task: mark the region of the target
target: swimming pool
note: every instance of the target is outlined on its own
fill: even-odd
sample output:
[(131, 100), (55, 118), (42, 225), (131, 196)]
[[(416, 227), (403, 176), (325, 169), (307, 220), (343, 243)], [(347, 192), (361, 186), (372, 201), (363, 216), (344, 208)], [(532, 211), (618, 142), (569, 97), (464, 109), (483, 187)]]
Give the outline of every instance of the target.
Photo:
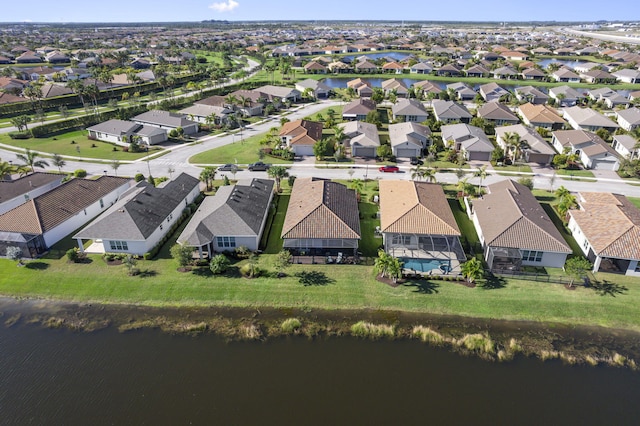
[(403, 263), (403, 269), (412, 269), (418, 272), (428, 272), (434, 269), (439, 269), (443, 272), (446, 273), (451, 271), (451, 266), (449, 260), (428, 259), (408, 258), (399, 258)]

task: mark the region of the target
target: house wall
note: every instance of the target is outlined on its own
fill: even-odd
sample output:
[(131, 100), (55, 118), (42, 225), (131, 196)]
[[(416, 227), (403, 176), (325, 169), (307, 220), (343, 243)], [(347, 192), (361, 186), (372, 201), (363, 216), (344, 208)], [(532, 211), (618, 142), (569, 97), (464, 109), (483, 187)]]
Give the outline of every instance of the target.
[(566, 261), (567, 254), (565, 253), (544, 252), (542, 258), (541, 262), (531, 262), (523, 260), (522, 263), (523, 266), (536, 266), (549, 267), (562, 268)]
[(101, 141), (118, 143), (122, 142), (121, 136), (119, 135), (108, 134), (100, 132), (98, 132), (91, 130), (93, 131), (89, 131), (89, 136), (90, 138), (94, 138)]
[(573, 217), (570, 217), (568, 224), (569, 229), (576, 242), (580, 247), (585, 256), (588, 256), (590, 251), (593, 251), (586, 237)]
[(149, 145), (152, 145), (164, 142), (168, 139), (168, 137), (167, 133), (163, 133), (165, 134), (156, 135), (149, 137), (144, 137), (142, 138), (143, 142)]
[(118, 197), (130, 187), (129, 183), (127, 182), (102, 198), (102, 208), (100, 205), (100, 200), (92, 204), (85, 209), (54, 228), (44, 233), (43, 236), (46, 246), (50, 247), (90, 221), (106, 210), (117, 201)]
[(60, 180), (52, 182), (42, 186), (36, 188), (26, 194), (21, 195), (8, 200), (0, 204), (0, 214), (7, 212), (21, 205), (27, 201), (32, 199), (49, 191), (61, 185), (62, 181), (62, 174)]
[[(236, 247), (245, 246), (250, 250), (254, 251), (258, 250), (259, 237), (253, 236), (232, 236), (235, 237)], [(235, 248), (223, 247), (218, 246), (216, 236), (213, 240), (213, 246), (215, 251), (218, 252), (231, 251)]]

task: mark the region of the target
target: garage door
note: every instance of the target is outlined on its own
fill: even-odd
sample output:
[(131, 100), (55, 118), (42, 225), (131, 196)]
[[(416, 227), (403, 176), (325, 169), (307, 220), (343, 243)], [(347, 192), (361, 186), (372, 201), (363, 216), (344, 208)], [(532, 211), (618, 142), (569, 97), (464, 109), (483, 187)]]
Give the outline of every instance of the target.
[(312, 156), (314, 155), (313, 150), (313, 146), (307, 145), (297, 145), (294, 147), (294, 151), (297, 156)]
[(353, 156), (362, 157), (369, 157), (371, 158), (376, 156), (376, 148), (372, 147), (357, 147), (359, 148), (355, 148), (355, 152), (354, 152)]
[(614, 170), (615, 161), (597, 160), (593, 160), (591, 168), (595, 170)]
[(483, 152), (479, 152), (475, 151), (477, 152), (469, 152), (469, 160), (484, 161), (489, 161), (490, 159), (491, 153)]
[(397, 152), (396, 156), (399, 157), (408, 157), (417, 156), (417, 153), (415, 149), (398, 149)]

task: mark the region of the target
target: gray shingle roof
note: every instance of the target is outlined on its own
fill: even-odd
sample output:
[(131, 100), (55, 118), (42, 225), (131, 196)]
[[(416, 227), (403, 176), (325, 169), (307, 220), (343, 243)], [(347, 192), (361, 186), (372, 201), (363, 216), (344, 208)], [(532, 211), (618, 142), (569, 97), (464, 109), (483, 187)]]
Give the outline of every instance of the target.
[(37, 188), (51, 183), (57, 181), (61, 182), (64, 176), (59, 174), (36, 172), (10, 181), (0, 180), (0, 204), (21, 195), (26, 194)]

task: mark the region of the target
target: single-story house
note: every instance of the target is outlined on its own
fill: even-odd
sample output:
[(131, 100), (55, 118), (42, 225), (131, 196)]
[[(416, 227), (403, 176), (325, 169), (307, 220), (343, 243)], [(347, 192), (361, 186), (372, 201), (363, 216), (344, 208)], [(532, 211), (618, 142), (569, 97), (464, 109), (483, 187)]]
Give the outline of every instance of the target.
[(21, 247), (24, 257), (35, 258), (43, 253), (56, 243), (97, 216), (115, 202), (121, 194), (130, 188), (131, 179), (108, 176), (101, 176), (97, 179), (73, 179), (17, 206), (10, 210), (0, 215), (0, 256), (6, 256), (6, 247), (13, 246)]
[(405, 262), (405, 269), (413, 268), (416, 272), (428, 274), (460, 273), (459, 264), (466, 258), (459, 240), (461, 233), (441, 185), (423, 182), (384, 179), (380, 181), (380, 213), (381, 229), (385, 251)]
[(523, 80), (534, 80), (539, 81), (543, 80), (546, 76), (545, 72), (536, 68), (530, 67), (532, 68), (527, 68), (523, 70), (522, 70), (520, 74)]
[(475, 99), (477, 92), (467, 85), (461, 82), (456, 82), (458, 83), (453, 83), (446, 86), (447, 90), (453, 90), (456, 94), (456, 99), (463, 101), (470, 101)]
[(177, 112), (186, 116), (191, 120), (200, 123), (222, 124), (230, 122), (230, 115), (233, 114), (233, 110), (227, 107), (202, 104), (194, 104)]
[(636, 84), (640, 83), (640, 70), (636, 69), (622, 69), (611, 74), (618, 79), (617, 80), (624, 83)]
[(398, 99), (396, 103), (391, 108), (393, 120), (397, 121), (414, 122), (422, 122), (428, 119), (428, 113), (422, 102), (414, 99)]
[(278, 98), (283, 101), (287, 100), (291, 102), (296, 102), (300, 100), (301, 96), (301, 92), (294, 88), (290, 88), (281, 86), (265, 85), (253, 90), (265, 94), (272, 98)]
[(430, 65), (424, 62), (417, 62), (417, 63), (410, 67), (410, 73), (415, 74), (429, 74), (433, 71), (433, 67)]
[(487, 77), (489, 76), (491, 72), (485, 67), (477, 64), (472, 66), (465, 70), (465, 73), (467, 77), (476, 78)]
[(609, 132), (613, 132), (620, 127), (619, 125), (610, 119), (590, 108), (583, 108), (576, 106), (564, 109), (564, 117), (573, 128), (577, 130), (581, 129), (589, 131), (595, 131), (601, 128), (608, 130)]
[(508, 270), (519, 271), (522, 266), (563, 267), (567, 257), (572, 251), (553, 222), (528, 188), (514, 181), (508, 179), (487, 186), (487, 194), (480, 198), (472, 200), (471, 218), (484, 251), (484, 256), (490, 270)]
[(609, 83), (615, 83), (617, 79), (611, 74), (603, 70), (597, 69), (593, 69), (579, 75), (581, 78), (590, 83), (598, 84)]
[(490, 83), (484, 84), (479, 87), (479, 92), (483, 99), (487, 102), (500, 100), (501, 97), (506, 96), (511, 93), (494, 82)]
[(497, 144), (503, 148), (506, 152), (508, 148), (505, 142), (505, 133), (515, 133), (519, 135), (522, 146), (521, 150), (525, 161), (545, 165), (550, 165), (555, 155), (555, 151), (535, 130), (530, 127), (519, 124), (515, 125), (499, 127), (495, 128)]
[(112, 119), (87, 128), (89, 139), (105, 141), (127, 146), (131, 142), (133, 137), (139, 137), (141, 143), (148, 145), (154, 145), (166, 141), (168, 138), (166, 130), (158, 127), (148, 125), (144, 125), (130, 121)]
[(585, 255), (593, 264), (593, 271), (615, 272), (633, 276), (640, 276), (640, 210), (631, 203), (624, 195), (607, 193), (591, 192), (580, 192), (578, 198), (579, 209), (573, 209), (568, 212), (569, 217), (568, 228)]
[(630, 131), (634, 130), (636, 128), (640, 127), (640, 109), (635, 107), (622, 110), (616, 111), (617, 121), (620, 126), (625, 130)]
[(313, 145), (322, 139), (322, 134), (323, 124), (319, 122), (315, 122), (307, 120), (296, 120), (294, 121), (285, 123), (282, 127), (279, 133), (282, 143), (292, 150), (296, 156), (314, 156)]
[(214, 196), (205, 197), (198, 209), (177, 239), (177, 243), (198, 249), (200, 258), (209, 257), (215, 252), (232, 251), (236, 248), (243, 246), (252, 251), (258, 250), (259, 245), (271, 205), (273, 196), (274, 181), (269, 179), (259, 179), (255, 178), (250, 180), (241, 180), (235, 185), (221, 186)]
[(543, 128), (551, 130), (561, 129), (567, 122), (555, 112), (555, 110), (545, 105), (534, 105), (530, 103), (525, 103), (527, 104), (520, 105), (518, 109), (520, 115), (524, 123), (530, 126)]
[(555, 131), (552, 135), (552, 144), (558, 153), (563, 153), (568, 148), (570, 153), (578, 155), (583, 165), (588, 168), (603, 170), (610, 170), (617, 171), (620, 165), (620, 160), (615, 150), (594, 133), (582, 130), (567, 130), (563, 131)]
[(633, 137), (629, 135), (623, 134), (618, 135), (614, 135), (611, 146), (615, 151), (623, 157), (629, 159), (638, 158), (640, 155), (640, 142)]
[(518, 76), (518, 72), (514, 69), (509, 66), (505, 66), (496, 69), (492, 71), (493, 77), (493, 78), (498, 79), (510, 79), (515, 78)]
[(181, 127), (186, 135), (194, 134), (198, 132), (198, 123), (188, 119), (185, 115), (173, 113), (168, 111), (158, 110), (151, 110), (130, 118), (131, 121), (145, 126), (149, 126), (167, 130), (169, 131)]
[(326, 66), (316, 61), (311, 61), (306, 64), (303, 66), (305, 73), (316, 74), (326, 74), (327, 70)]
[(520, 121), (518, 117), (504, 104), (497, 102), (487, 102), (479, 107), (477, 110), (477, 115), (485, 120), (485, 121), (493, 123), (495, 126), (499, 126), (509, 124), (518, 124)]
[(408, 97), (408, 89), (406, 85), (402, 81), (395, 78), (385, 80), (381, 82), (381, 87), (387, 96), (394, 91), (397, 97)]
[(463, 123), (447, 125), (441, 127), (441, 136), (443, 141), (446, 146), (452, 143), (455, 150), (462, 152), (467, 160), (490, 161), (492, 152), (495, 148), (482, 129)]
[(376, 124), (368, 123), (361, 121), (351, 121), (346, 123), (342, 123), (338, 125), (344, 129), (344, 134), (349, 138), (348, 145), (351, 149), (351, 157), (360, 157), (375, 158), (377, 154), (377, 149), (380, 145), (379, 133)]
[(125, 193), (101, 216), (73, 236), (77, 240), (80, 251), (86, 251), (82, 240), (93, 240), (94, 244), (99, 246), (96, 251), (101, 252), (127, 253), (134, 255), (143, 255), (153, 249), (170, 232), (181, 216), (186, 206), (193, 202), (200, 193), (199, 180), (185, 173), (182, 173), (174, 179), (167, 182), (165, 186), (155, 187), (144, 180), (140, 182)]
[(522, 87), (518, 87), (514, 90), (516, 98), (520, 101), (525, 101), (534, 104), (544, 104), (549, 100), (549, 96), (540, 90), (532, 86), (526, 86)]
[(624, 96), (617, 92), (607, 87), (603, 88), (595, 89), (588, 91), (588, 97), (596, 101), (600, 101), (604, 103), (607, 107), (612, 109), (617, 106), (623, 105), (627, 105), (631, 102)]
[(435, 118), (439, 121), (446, 123), (457, 121), (464, 123), (469, 123), (472, 117), (471, 113), (467, 110), (465, 106), (452, 101), (447, 101), (436, 99), (432, 101), (432, 105)]
[(569, 86), (564, 85), (562, 86), (553, 87), (549, 89), (549, 96), (556, 100), (559, 106), (563, 107), (567, 107), (574, 106), (581, 100), (586, 98), (586, 95), (573, 88)]
[(424, 149), (430, 145), (431, 141), (431, 132), (429, 127), (415, 122), (404, 122), (404, 123), (389, 124), (389, 134), (390, 142), (394, 156), (403, 158), (410, 157), (417, 157), (421, 156)]
[(461, 68), (454, 64), (446, 64), (439, 68), (435, 73), (439, 76), (462, 76), (462, 70)]
[(412, 84), (417, 93), (420, 89), (425, 96), (431, 93), (436, 95), (442, 92), (442, 90), (439, 85), (436, 84), (427, 80), (423, 80)]
[(342, 184), (318, 178), (297, 178), (293, 186), (282, 230), (283, 247), (291, 251), (296, 255), (316, 255), (323, 256), (329, 254), (333, 255), (349, 251), (352, 255), (356, 255), (361, 236), (359, 214), (356, 193)]
[(567, 67), (563, 67), (551, 73), (551, 77), (557, 82), (576, 83), (580, 83), (580, 76)]
[(302, 93), (309, 89), (314, 99), (324, 99), (328, 98), (331, 91), (330, 87), (321, 81), (312, 79), (306, 79), (296, 83), (295, 88)]
[(9, 176), (0, 176), (0, 215), (61, 185), (65, 176), (60, 174), (54, 173), (36, 172), (14, 179)]
[(358, 98), (346, 104), (343, 108), (342, 116), (343, 120), (364, 120), (369, 112), (375, 111), (377, 107), (375, 103), (371, 99), (367, 98)]

